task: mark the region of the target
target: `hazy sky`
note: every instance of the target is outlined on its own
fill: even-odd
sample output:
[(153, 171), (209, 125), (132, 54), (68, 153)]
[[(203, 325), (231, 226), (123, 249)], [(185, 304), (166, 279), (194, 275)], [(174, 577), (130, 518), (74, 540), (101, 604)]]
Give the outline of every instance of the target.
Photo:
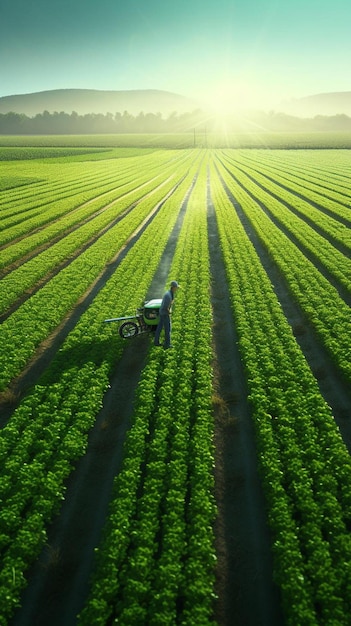
[(211, 98), (216, 94), (241, 100), (242, 104), (269, 105), (287, 99), (333, 91), (351, 91), (351, 0), (211, 0), (71, 0), (0, 0), (0, 96), (64, 88), (84, 88), (109, 90), (162, 89), (192, 97)]

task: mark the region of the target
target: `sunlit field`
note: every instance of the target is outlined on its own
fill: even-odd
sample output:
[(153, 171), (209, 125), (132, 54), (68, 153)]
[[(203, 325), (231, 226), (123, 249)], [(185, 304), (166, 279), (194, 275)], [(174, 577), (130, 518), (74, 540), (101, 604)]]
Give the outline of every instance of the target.
[[(273, 626), (349, 626), (351, 610), (351, 216), (351, 136), (263, 134), (212, 136), (203, 128), (185, 135), (0, 137), (0, 626), (58, 626), (163, 625), (225, 626), (235, 614), (240, 625), (264, 623)], [(172, 314), (172, 350), (154, 346), (152, 329), (125, 339), (111, 318), (134, 316), (147, 299), (160, 298), (172, 279), (180, 282)]]
[[(11, 148), (32, 147), (32, 155), (35, 155), (34, 148), (75, 148), (81, 150), (85, 148), (112, 148), (117, 147), (183, 149), (195, 147), (199, 148), (210, 147), (281, 149), (304, 148), (327, 149), (351, 148), (351, 133), (342, 132), (338, 133), (317, 132), (313, 133), (272, 133), (259, 131), (255, 132), (231, 133), (206, 133), (206, 128), (202, 126), (184, 134), (163, 134), (155, 135), (145, 134), (70, 135), (44, 136), (40, 135), (24, 136), (0, 136), (0, 147), (8, 148), (8, 152), (0, 151), (0, 159), (18, 158), (15, 152), (10, 152)], [(48, 154), (44, 152), (42, 156), (55, 156), (54, 151)], [(24, 158), (34, 158), (28, 153)]]

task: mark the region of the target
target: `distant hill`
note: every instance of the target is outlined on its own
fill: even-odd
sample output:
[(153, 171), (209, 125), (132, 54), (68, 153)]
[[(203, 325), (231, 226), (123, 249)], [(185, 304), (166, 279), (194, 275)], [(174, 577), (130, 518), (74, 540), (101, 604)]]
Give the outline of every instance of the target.
[(23, 114), (32, 117), (44, 111), (51, 113), (58, 112), (64, 112), (70, 114), (74, 111), (81, 115), (92, 113), (102, 114), (128, 111), (131, 115), (137, 115), (141, 112), (148, 113), (160, 113), (165, 116), (174, 112), (181, 113), (190, 112), (200, 107), (197, 103), (181, 95), (161, 90), (145, 90), (111, 91), (80, 89), (60, 89), (19, 95), (0, 97), (0, 113), (7, 113), (11, 112)]
[(280, 104), (279, 110), (285, 113), (300, 117), (313, 117), (318, 115), (327, 116), (331, 116), (341, 114), (351, 116), (351, 91), (346, 92), (323, 93), (309, 96), (303, 98), (286, 101)]
[[(81, 89), (60, 89), (33, 93), (0, 97), (0, 113), (5, 114), (11, 112), (22, 114), (32, 117), (44, 111), (51, 113), (62, 112), (70, 114), (74, 111), (80, 115), (85, 115), (91, 113), (100, 114), (129, 112), (133, 117), (141, 113), (159, 113), (165, 117), (176, 111), (178, 114), (187, 113), (203, 107), (197, 102), (181, 95), (166, 91), (158, 90), (138, 90), (112, 91)], [(351, 91), (347, 92), (323, 93), (280, 103), (275, 109), (287, 114), (302, 118), (311, 118), (318, 115), (327, 116), (343, 114), (351, 117)]]

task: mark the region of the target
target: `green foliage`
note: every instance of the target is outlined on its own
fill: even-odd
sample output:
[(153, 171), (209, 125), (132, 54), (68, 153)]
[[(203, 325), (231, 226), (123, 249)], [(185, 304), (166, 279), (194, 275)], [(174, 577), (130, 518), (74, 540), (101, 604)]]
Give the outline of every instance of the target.
[[(243, 164), (239, 169), (231, 164), (228, 168), (232, 176), (220, 167), (221, 180), (213, 169), (211, 173), (211, 191), (216, 210), (232, 305), (238, 331), (240, 348), (247, 372), (263, 481), (268, 507), (268, 515), (274, 538), (275, 577), (282, 590), (284, 611), (288, 624), (348, 624), (350, 608), (348, 594), (350, 579), (349, 567), (344, 565), (351, 562), (351, 544), (349, 532), (349, 503), (344, 499), (343, 479), (339, 482), (341, 468), (351, 469), (350, 457), (329, 409), (321, 395), (318, 386), (295, 340), (259, 258), (222, 186), (234, 195), (278, 265), (284, 260), (284, 274), (294, 290), (295, 284), (312, 282), (317, 272), (308, 262), (299, 262), (300, 252), (268, 218), (262, 208), (265, 202), (270, 209), (275, 199), (268, 201), (259, 188), (255, 192), (260, 198), (260, 206), (253, 198), (252, 180), (242, 175)], [(313, 292), (313, 297), (325, 314), (323, 325), (325, 333), (333, 326), (333, 317), (337, 307), (342, 319), (343, 305), (334, 294), (335, 308), (326, 296), (329, 286), (323, 278)], [(344, 343), (349, 331), (345, 324), (339, 341)], [(342, 557), (340, 551), (341, 543), (345, 549)], [(345, 354), (345, 348), (340, 347), (340, 353)], [(301, 296), (302, 305), (308, 302)]]
[[(190, 197), (170, 274), (178, 277), (183, 288), (177, 295), (174, 318), (173, 341), (176, 347), (174, 352), (152, 351), (138, 388), (138, 395), (132, 427), (128, 434), (123, 468), (115, 481), (115, 494), (103, 542), (100, 548), (90, 597), (80, 617), (79, 624), (100, 623), (96, 608), (101, 604), (111, 606), (106, 618), (127, 625), (145, 623), (162, 626), (178, 623), (212, 624), (214, 597), (214, 572), (215, 562), (213, 524), (216, 510), (213, 498), (213, 429), (211, 403), (212, 390), (211, 351), (210, 345), (211, 321), (206, 215), (206, 172), (203, 166)], [(136, 468), (128, 481), (131, 464)], [(201, 310), (197, 305), (200, 296), (202, 304)], [(195, 209), (200, 204), (202, 211)]]
[[(123, 465), (116, 479), (103, 541), (96, 550), (96, 566), (89, 600), (80, 617), (82, 624), (124, 624), (213, 624), (215, 561), (213, 529), (216, 507), (213, 496), (212, 326), (207, 221), (207, 168), (209, 163), (211, 199), (214, 204), (240, 350), (247, 374), (259, 460), (273, 542), (275, 581), (281, 587), (286, 624), (347, 625), (350, 613), (351, 565), (351, 458), (291, 329), (276, 294), (243, 224), (250, 224), (250, 231), (267, 251), (271, 262), (285, 277), (290, 290), (346, 380), (350, 380), (350, 312), (332, 282), (349, 293), (350, 199), (348, 152), (155, 150), (128, 147), (100, 153), (105, 161), (73, 163), (70, 156), (61, 160), (1, 162), (4, 184), (0, 197), (0, 264), (2, 271), (1, 311), (4, 317), (0, 330), (1, 386), (5, 392), (12, 379), (21, 373), (43, 341), (47, 340), (128, 242), (145, 226), (143, 231), (68, 334), (37, 385), (29, 390), (0, 432), (0, 544), (1, 564), (0, 585), (1, 623), (8, 624), (26, 583), (24, 574), (45, 543), (47, 527), (58, 513), (74, 463), (86, 453), (89, 432), (97, 417), (113, 371), (123, 349), (123, 339), (101, 321), (115, 312), (135, 310), (148, 290), (186, 196), (188, 201), (170, 272), (183, 285), (176, 298), (173, 320), (174, 351), (150, 350), (138, 388), (132, 425), (126, 438)], [(35, 138), (37, 154), (46, 147), (74, 150), (77, 138)], [(113, 147), (120, 138), (98, 136), (84, 140), (87, 148)], [(179, 137), (163, 138), (176, 146)], [(146, 143), (159, 140), (148, 136)]]
[[(2, 478), (0, 496), (6, 505), (1, 508), (4, 523), (2, 560), (4, 585), (12, 570), (12, 556), (19, 554), (23, 560), (16, 586), (6, 593), (2, 606), (3, 614), (9, 616), (18, 602), (19, 593), (25, 583), (23, 572), (37, 555), (45, 540), (44, 530), (56, 512), (65, 493), (65, 482), (72, 469), (72, 464), (85, 453), (88, 433), (101, 406), (103, 396), (108, 387), (108, 376), (123, 348), (123, 340), (116, 336), (114, 329), (103, 324), (103, 320), (117, 307), (122, 311), (131, 306), (135, 309), (144, 296), (168, 238), (170, 225), (175, 222), (182, 200), (193, 176), (194, 163), (185, 175), (185, 162), (182, 167), (176, 158), (179, 179), (175, 178), (165, 169), (166, 183), (158, 188), (158, 176), (154, 176), (153, 189), (143, 188), (148, 192), (138, 208), (130, 213), (131, 232), (126, 226), (127, 219), (121, 232), (123, 242), (154, 209), (154, 204), (163, 200), (163, 210), (149, 224), (149, 237), (141, 238), (133, 245), (132, 263), (128, 257), (123, 261), (67, 338), (38, 385), (25, 397), (0, 434), (0, 459)], [(129, 496), (133, 481), (138, 480), (139, 472), (136, 462), (136, 450), (143, 447), (136, 444), (133, 448), (133, 458), (126, 467), (125, 482), (121, 481), (121, 494), (125, 493)], [(112, 228), (105, 260), (101, 258), (105, 244), (100, 240), (91, 263), (92, 272), (96, 272), (100, 263), (114, 255), (118, 240)], [(27, 336), (33, 343), (33, 333), (28, 335), (29, 324), (37, 324), (41, 309), (31, 305), (28, 309), (27, 324), (23, 326), (22, 345), (26, 346)], [(27, 520), (31, 519), (31, 540), (27, 548), (22, 542), (26, 528)], [(56, 307), (49, 323), (58, 323), (60, 318)], [(83, 273), (76, 275), (78, 283), (89, 269), (85, 260)], [(63, 290), (57, 294), (63, 303), (69, 294), (63, 295)], [(159, 464), (154, 463), (155, 478), (160, 470)], [(48, 303), (42, 313), (50, 317)], [(33, 525), (35, 519), (43, 521), (41, 526)], [(119, 515), (123, 515), (123, 505), (118, 508)], [(9, 362), (6, 350), (2, 358)], [(146, 434), (142, 420), (140, 429)], [(166, 161), (172, 161), (172, 155), (168, 155)], [(47, 301), (52, 307), (52, 299)]]
[[(74, 134), (9, 135), (0, 135), (0, 155), (1, 147), (9, 148), (8, 155), (16, 158), (16, 151), (11, 151), (12, 148), (47, 148), (81, 149), (79, 159), (88, 158), (88, 159), (109, 158), (110, 153), (100, 154), (94, 150), (84, 158), (84, 152), (85, 148), (109, 148), (128, 149), (138, 153), (145, 150), (168, 149), (217, 148), (274, 150), (339, 149), (351, 149), (351, 134), (350, 130), (339, 131), (331, 129), (327, 131), (316, 130), (312, 132), (283, 132), (278, 129), (273, 131), (261, 129), (253, 132), (243, 132), (241, 128), (233, 132), (220, 133), (215, 131), (210, 131), (205, 122), (199, 126), (194, 124), (187, 126), (187, 132), (144, 133)], [(22, 158), (26, 158), (26, 152), (22, 151)], [(120, 158), (123, 154), (114, 154)], [(55, 159), (55, 152), (50, 155)], [(70, 159), (76, 158), (71, 154)], [(41, 153), (41, 159), (45, 154)]]

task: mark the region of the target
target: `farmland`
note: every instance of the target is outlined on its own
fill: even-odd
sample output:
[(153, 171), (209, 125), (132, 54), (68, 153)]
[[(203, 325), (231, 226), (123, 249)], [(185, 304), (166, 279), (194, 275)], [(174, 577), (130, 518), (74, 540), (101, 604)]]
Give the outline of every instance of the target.
[[(151, 624), (302, 626), (348, 626), (351, 612), (351, 222), (350, 153), (337, 138), (332, 146), (321, 139), (300, 138), (292, 145), (286, 138), (242, 140), (239, 147), (210, 147), (210, 137), (200, 147), (183, 136), (160, 146), (160, 137), (113, 146), (111, 138), (35, 138), (29, 147), (27, 138), (1, 138), (0, 157), (0, 409), (1, 513), (0, 626)], [(145, 299), (161, 296), (172, 278), (180, 281), (173, 312), (172, 351), (155, 348), (150, 334), (122, 340), (117, 325), (103, 320), (134, 313)]]

